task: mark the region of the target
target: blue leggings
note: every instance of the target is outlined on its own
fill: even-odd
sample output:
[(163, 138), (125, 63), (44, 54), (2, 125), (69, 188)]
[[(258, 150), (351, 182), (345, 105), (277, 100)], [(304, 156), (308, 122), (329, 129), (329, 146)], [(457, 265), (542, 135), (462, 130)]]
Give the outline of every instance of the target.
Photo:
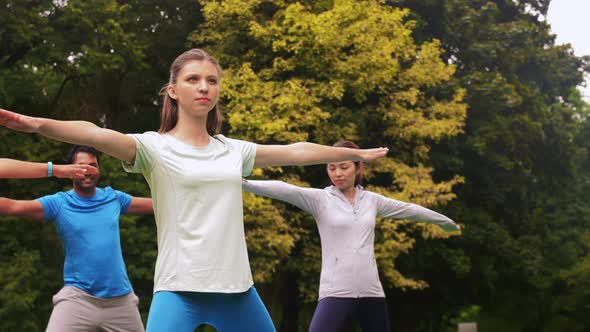
[(205, 324), (212, 326), (219, 332), (276, 332), (272, 320), (254, 287), (251, 287), (248, 291), (241, 293), (229, 293), (177, 292), (161, 291), (155, 293), (151, 305), (147, 325), (147, 332), (160, 332), (164, 331), (183, 332), (193, 332), (199, 326)]
[(385, 298), (381, 297), (347, 298), (327, 297), (320, 300), (317, 306), (313, 316), (309, 332), (335, 332), (342, 331), (346, 323), (352, 320), (357, 320), (363, 332), (390, 332), (387, 306)]

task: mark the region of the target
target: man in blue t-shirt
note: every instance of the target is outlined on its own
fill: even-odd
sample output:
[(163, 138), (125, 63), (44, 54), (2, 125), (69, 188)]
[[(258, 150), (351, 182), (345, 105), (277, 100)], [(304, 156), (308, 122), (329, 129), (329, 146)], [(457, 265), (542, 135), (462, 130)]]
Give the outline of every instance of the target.
[(26, 217), (36, 219), (53, 221), (63, 245), (65, 257), (64, 268), (64, 286), (53, 298), (54, 308), (47, 327), (47, 332), (82, 331), (144, 331), (138, 308), (138, 298), (134, 293), (127, 274), (120, 243), (119, 224), (120, 214), (153, 214), (152, 199), (134, 197), (109, 187), (103, 188), (96, 187), (99, 176), (99, 157), (97, 151), (90, 147), (77, 145), (70, 150), (69, 163), (94, 166), (97, 170), (96, 174), (89, 174), (81, 179), (74, 179), (72, 190), (46, 196), (30, 201), (0, 198), (0, 215)]

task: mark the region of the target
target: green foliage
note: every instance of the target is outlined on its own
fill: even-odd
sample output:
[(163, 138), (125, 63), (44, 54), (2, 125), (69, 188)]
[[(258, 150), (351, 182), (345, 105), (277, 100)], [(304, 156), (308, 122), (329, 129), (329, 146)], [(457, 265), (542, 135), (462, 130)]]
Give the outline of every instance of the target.
[[(450, 83), (456, 67), (443, 62), (441, 44), (435, 39), (416, 44), (411, 36), (415, 23), (407, 19), (408, 11), (389, 8), (378, 1), (251, 1), (205, 1), (203, 8), (205, 23), (189, 37), (194, 46), (208, 49), (224, 65), (223, 98), (230, 135), (262, 144), (285, 144), (304, 140), (330, 144), (341, 139), (355, 140), (363, 147), (388, 145), (395, 152), (394, 156), (371, 166), (367, 174), (370, 189), (388, 196), (429, 206), (441, 205), (454, 198), (452, 187), (463, 180), (458, 175), (437, 183), (432, 180), (432, 168), (427, 166), (431, 143), (462, 132), (466, 106), (462, 101), (465, 92)], [(257, 282), (270, 281), (257, 268), (265, 266), (287, 272), (278, 275), (297, 279), (297, 295), (305, 302), (315, 302), (320, 268), (318, 233), (312, 221), (295, 208), (246, 195), (246, 223), (251, 259)], [(428, 282), (405, 277), (394, 264), (400, 254), (409, 252), (414, 242), (411, 234), (428, 238), (448, 237), (436, 227), (400, 222), (380, 221), (376, 253), (387, 287), (425, 288)], [(277, 168), (258, 172), (255, 177), (281, 179), (304, 186), (325, 184), (327, 177), (322, 169)], [(251, 242), (254, 224), (248, 221), (250, 211), (255, 212), (257, 223), (274, 225), (265, 229), (263, 246)], [(289, 226), (284, 229), (275, 227), (280, 219)], [(281, 252), (275, 248), (278, 239), (283, 242)]]
[[(91, 121), (125, 132), (140, 132), (157, 129), (159, 105), (157, 91), (167, 79), (167, 67), (173, 58), (184, 50), (187, 35), (199, 22), (199, 5), (193, 1), (128, 1), (124, 3), (107, 0), (66, 2), (43, 0), (38, 2), (22, 1), (2, 1), (0, 7), (7, 10), (0, 17), (0, 91), (1, 107), (26, 114), (63, 119), (79, 119)], [(51, 224), (4, 218), (0, 224), (0, 254), (5, 258), (0, 275), (2, 331), (41, 331), (45, 329), (52, 307), (51, 298), (62, 286), (63, 255), (58, 238)], [(129, 276), (136, 292), (140, 297), (140, 308), (143, 318), (147, 317), (153, 289), (153, 272), (157, 250), (153, 216), (140, 217), (123, 217), (121, 221), (121, 239)], [(69, 146), (35, 136), (0, 130), (0, 156), (30, 161), (63, 163)], [(24, 180), (0, 180), (0, 196), (18, 199), (32, 199), (71, 188), (71, 181), (54, 179)], [(142, 176), (125, 174), (116, 160), (104, 156), (101, 161), (101, 186), (110, 186), (137, 196), (149, 196), (149, 190)]]
[[(129, 1), (99, 0), (80, 2), (3, 0), (0, 5), (6, 15), (0, 15), (0, 106), (26, 114), (63, 119), (84, 119), (124, 132), (152, 131), (158, 127), (159, 89), (168, 79), (169, 62), (188, 47), (201, 46), (218, 58), (224, 68), (222, 96), (228, 135), (268, 145), (307, 141), (329, 144), (341, 139), (355, 140), (363, 147), (389, 146), (392, 155), (367, 167), (367, 189), (398, 199), (432, 207), (444, 206), (444, 212), (465, 226), (460, 237), (448, 237), (433, 226), (407, 222), (378, 221), (376, 253), (384, 286), (395, 311), (392, 321), (395, 330), (451, 331), (461, 319), (477, 319), (481, 331), (583, 331), (587, 325), (588, 213), (590, 127), (587, 120), (589, 108), (575, 88), (589, 67), (587, 58), (576, 58), (569, 46), (557, 46), (544, 19), (549, 0), (406, 1), (294, 0)], [(292, 206), (245, 194), (245, 227), (254, 277), (280, 331), (305, 330), (316, 300), (320, 266), (320, 243), (313, 219)], [(0, 331), (35, 331), (44, 329), (52, 307), (50, 298), (61, 286), (63, 255), (52, 225), (4, 217), (0, 226), (0, 254), (5, 258), (0, 269)], [(145, 319), (152, 292), (153, 265), (157, 254), (153, 217), (123, 217), (121, 223), (122, 244), (130, 278), (141, 300), (140, 310)], [(67, 146), (34, 136), (0, 130), (0, 156), (42, 162), (63, 160)], [(43, 179), (35, 180), (0, 180), (0, 196), (31, 199), (70, 188), (69, 180)], [(142, 176), (124, 174), (117, 160), (105, 156), (101, 161), (101, 183), (138, 196), (150, 195)], [(324, 166), (258, 169), (253, 177), (282, 179), (298, 185), (320, 187), (327, 183)]]
[[(23, 250), (15, 254), (7, 260), (3, 261), (0, 265), (0, 285), (2, 285), (2, 290), (0, 298), (0, 317), (3, 321), (0, 325), (0, 330), (11, 331), (38, 331), (42, 329), (42, 322), (39, 322), (34, 313), (35, 305), (38, 301), (40, 293), (37, 287), (40, 267), (40, 256), (38, 251)], [(17, 320), (13, 319), (16, 317), (20, 318)]]
[[(582, 194), (586, 176), (587, 144), (581, 144), (580, 129), (586, 127), (587, 108), (575, 88), (581, 82), (586, 60), (574, 56), (570, 46), (557, 46), (544, 17), (549, 1), (451, 1), (440, 2), (389, 1), (392, 5), (407, 6), (412, 10), (418, 26), (417, 39), (438, 38), (445, 49), (447, 61), (457, 65), (456, 82), (465, 89), (465, 100), (469, 106), (465, 133), (435, 146), (432, 153), (436, 178), (458, 173), (465, 177), (465, 182), (456, 188), (457, 199), (447, 207), (447, 214), (460, 218), (465, 224), (462, 237), (444, 244), (449, 249), (463, 252), (462, 256), (469, 258), (468, 274), (460, 273), (454, 264), (443, 272), (448, 284), (434, 285), (428, 308), (429, 316), (418, 314), (425, 309), (422, 302), (406, 317), (410, 321), (423, 321), (435, 317), (439, 328), (445, 325), (440, 316), (457, 314), (461, 308), (475, 304), (481, 307), (479, 326), (482, 331), (540, 331), (552, 325), (551, 330), (576, 330), (576, 319), (557, 308), (556, 299), (569, 292), (557, 272), (569, 268), (582, 257), (580, 232), (588, 226), (585, 216), (588, 203)], [(439, 257), (436, 253), (424, 249), (419, 242), (420, 258), (402, 257), (402, 266), (411, 268), (412, 273), (441, 273), (440, 269), (415, 265)], [(399, 301), (409, 300), (402, 296)]]

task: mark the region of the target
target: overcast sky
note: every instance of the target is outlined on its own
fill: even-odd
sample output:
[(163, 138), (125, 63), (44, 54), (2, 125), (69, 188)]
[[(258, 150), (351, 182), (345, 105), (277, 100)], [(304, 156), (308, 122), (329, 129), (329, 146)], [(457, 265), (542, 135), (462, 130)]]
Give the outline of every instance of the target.
[[(577, 56), (590, 55), (590, 0), (552, 0), (549, 8), (547, 20), (551, 25), (552, 32), (557, 35), (557, 44), (563, 44), (568, 43), (572, 45), (574, 51)], [(590, 103), (590, 77), (587, 77), (587, 87), (583, 88), (583, 94)]]

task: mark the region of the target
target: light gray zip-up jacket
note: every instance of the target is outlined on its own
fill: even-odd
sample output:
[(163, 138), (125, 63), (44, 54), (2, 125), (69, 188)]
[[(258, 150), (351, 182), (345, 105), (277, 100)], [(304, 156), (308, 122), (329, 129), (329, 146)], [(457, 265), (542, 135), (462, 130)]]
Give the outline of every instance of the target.
[(379, 278), (374, 252), (374, 232), (376, 218), (408, 219), (436, 224), (448, 231), (459, 230), (458, 226), (448, 217), (418, 205), (399, 201), (365, 190), (360, 186), (356, 187), (354, 207), (347, 201), (343, 193), (336, 187), (330, 186), (323, 189), (303, 188), (280, 181), (261, 181), (249, 180), (243, 182), (243, 189), (256, 194), (288, 202), (313, 215), (316, 221), (321, 239), (322, 259), (319, 293), (319, 299), (326, 297), (342, 297), (346, 298), (367, 297), (385, 297)]

